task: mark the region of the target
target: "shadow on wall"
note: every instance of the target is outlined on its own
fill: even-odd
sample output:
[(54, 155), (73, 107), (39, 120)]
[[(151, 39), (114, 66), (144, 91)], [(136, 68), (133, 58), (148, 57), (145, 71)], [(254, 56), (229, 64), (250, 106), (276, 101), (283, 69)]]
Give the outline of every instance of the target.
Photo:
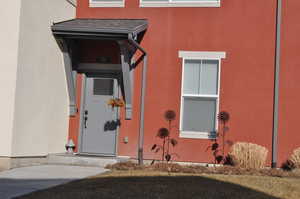
[(118, 118), (117, 120), (107, 121), (104, 125), (104, 131), (112, 131), (116, 130), (120, 125), (121, 127), (121, 122)]
[[(19, 199), (47, 199), (54, 198), (91, 199), (97, 198), (114, 199), (118, 198), (143, 199), (200, 199), (218, 199), (222, 198), (239, 199), (251, 199), (255, 198), (264, 199), (277, 199), (277, 198), (258, 191), (235, 184), (221, 181), (201, 176), (141, 176), (137, 177), (117, 176), (112, 177), (106, 177), (90, 178), (73, 182), (63, 185), (40, 191), (18, 198)], [(21, 182), (25, 184), (30, 184), (33, 180), (28, 179)]]

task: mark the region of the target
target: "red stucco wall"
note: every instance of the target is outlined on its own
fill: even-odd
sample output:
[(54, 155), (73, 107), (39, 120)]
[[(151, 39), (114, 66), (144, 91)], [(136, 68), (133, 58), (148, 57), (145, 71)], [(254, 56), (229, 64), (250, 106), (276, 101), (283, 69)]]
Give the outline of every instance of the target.
[(300, 133), (299, 126), (300, 116), (299, 118), (300, 108), (299, 104), (300, 100), (300, 61), (299, 57), (300, 53), (300, 41), (299, 37), (300, 33), (300, 25), (299, 21), (300, 15), (299, 11), (300, 5), (300, 1), (294, 0), (284, 1), (283, 16), (282, 39), (282, 58), (281, 62), (282, 66), (281, 68), (280, 83), (280, 107), (279, 112), (280, 116), (279, 131), (279, 162), (285, 161), (288, 155), (290, 155), (295, 148), (300, 147)]
[(76, 99), (76, 103), (78, 111), (78, 112), (74, 117), (70, 117), (69, 124), (69, 139), (72, 139), (76, 146), (75, 150), (77, 153), (78, 147), (78, 140), (79, 136), (78, 135), (78, 131), (80, 123), (79, 124), (80, 118), (80, 114), (79, 116), (80, 108), (81, 99), (82, 81), (82, 75), (78, 74), (77, 76), (77, 80), (76, 87), (77, 88), (76, 93), (77, 94)]
[[(233, 142), (246, 141), (263, 145), (269, 149), (269, 164), (271, 153), (272, 131), (273, 97), (275, 37), (275, 15), (276, 1), (268, 1), (254, 0), (250, 1), (232, 0), (228, 1), (222, 0), (222, 8), (139, 8), (138, 4), (139, 0), (126, 0), (126, 8), (89, 8), (87, 0), (78, 1), (77, 18), (146, 18), (149, 22), (149, 27), (141, 45), (149, 52), (149, 60), (146, 103), (145, 112), (145, 157), (150, 159), (156, 157), (150, 150), (151, 145), (160, 141), (155, 135), (159, 128), (167, 125), (163, 117), (164, 111), (170, 109), (175, 110), (178, 116), (174, 124), (179, 126), (182, 63), (178, 55), (178, 50), (197, 51), (225, 51), (227, 56), (222, 62), (221, 75), (220, 110), (227, 110), (231, 114), (231, 119), (228, 125), (230, 129), (227, 135), (227, 139)], [(297, 131), (297, 113), (299, 109), (296, 104), (300, 99), (298, 79), (299, 72), (297, 55), (299, 51), (300, 43), (296, 36), (300, 34), (300, 25), (296, 22), (299, 18), (297, 10), (300, 4), (297, 0), (291, 0), (284, 5), (283, 45), (281, 83), (280, 114), (280, 144), (279, 157), (281, 162), (285, 160), (289, 152), (300, 143), (300, 135)], [(135, 74), (134, 103), (133, 102), (134, 111), (132, 121), (122, 120), (119, 138), (118, 155), (137, 157), (137, 147), (139, 120), (139, 112), (140, 80), (141, 67), (137, 67)], [(179, 132), (173, 131), (173, 135), (179, 142), (174, 151), (180, 156), (176, 160), (198, 162), (213, 162), (211, 152), (205, 150), (212, 143), (208, 140), (198, 139), (186, 139), (178, 138)], [(125, 136), (129, 136), (129, 144), (124, 144), (123, 140)], [(123, 109), (120, 116), (124, 116)]]

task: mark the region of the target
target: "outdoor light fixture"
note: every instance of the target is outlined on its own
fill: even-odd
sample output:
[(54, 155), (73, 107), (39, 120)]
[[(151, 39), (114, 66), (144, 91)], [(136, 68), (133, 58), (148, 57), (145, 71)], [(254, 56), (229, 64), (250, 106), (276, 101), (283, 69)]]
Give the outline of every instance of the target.
[(73, 154), (75, 149), (75, 145), (72, 139), (71, 138), (65, 146), (67, 151), (67, 153), (72, 154)]

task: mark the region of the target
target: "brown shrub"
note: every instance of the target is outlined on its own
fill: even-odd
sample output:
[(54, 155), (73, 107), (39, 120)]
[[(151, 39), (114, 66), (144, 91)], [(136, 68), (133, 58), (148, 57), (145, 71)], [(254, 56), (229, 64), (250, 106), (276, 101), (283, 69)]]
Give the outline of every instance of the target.
[(232, 162), (233, 166), (235, 166), (248, 169), (257, 169), (264, 168), (266, 161), (268, 151), (265, 147), (255, 144), (242, 142), (238, 142), (233, 145), (230, 152), (228, 156), (231, 160), (230, 162)]
[(136, 163), (129, 161), (125, 162), (121, 162), (113, 164), (110, 164), (105, 167), (106, 169), (117, 170), (139, 170), (144, 169), (144, 166), (142, 166)]
[(293, 163), (294, 168), (300, 168), (300, 147), (296, 149), (295, 149), (289, 159), (290, 162), (291, 160), (292, 165)]

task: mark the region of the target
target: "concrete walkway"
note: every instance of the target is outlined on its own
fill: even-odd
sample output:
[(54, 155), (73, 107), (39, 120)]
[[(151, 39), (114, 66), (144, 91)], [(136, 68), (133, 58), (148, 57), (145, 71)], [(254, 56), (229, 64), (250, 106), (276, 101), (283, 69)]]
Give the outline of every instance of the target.
[(0, 172), (0, 199), (9, 199), (14, 197), (23, 195), (31, 192), (55, 186), (61, 184), (99, 174), (105, 172), (106, 170), (102, 168), (98, 167), (83, 167), (77, 166), (55, 165), (43, 165), (37, 166), (19, 168), (6, 171)]

